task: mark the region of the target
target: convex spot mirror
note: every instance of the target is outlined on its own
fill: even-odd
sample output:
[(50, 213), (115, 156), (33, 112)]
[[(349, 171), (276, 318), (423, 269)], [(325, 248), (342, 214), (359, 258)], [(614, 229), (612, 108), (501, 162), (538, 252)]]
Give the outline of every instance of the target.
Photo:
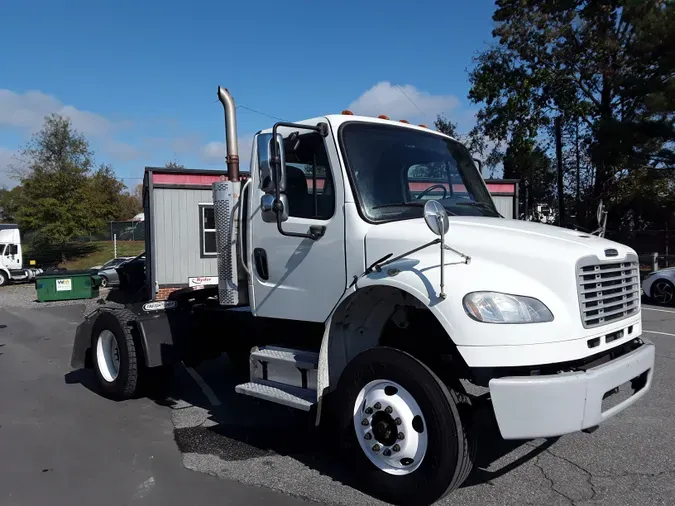
[(427, 225), (433, 233), (439, 236), (444, 236), (449, 231), (449, 222), (448, 215), (444, 207), (436, 200), (428, 200), (424, 207), (424, 218)]
[[(261, 216), (263, 221), (267, 223), (277, 223), (277, 215), (274, 208), (275, 196), (274, 194), (263, 194), (261, 198)], [(280, 202), (282, 207), (281, 212), (281, 221), (283, 222), (288, 219), (288, 201), (286, 195), (282, 193), (280, 196)]]
[(602, 199), (601, 199), (598, 206), (596, 214), (597, 221), (599, 226), (602, 226), (603, 219), (604, 205)]

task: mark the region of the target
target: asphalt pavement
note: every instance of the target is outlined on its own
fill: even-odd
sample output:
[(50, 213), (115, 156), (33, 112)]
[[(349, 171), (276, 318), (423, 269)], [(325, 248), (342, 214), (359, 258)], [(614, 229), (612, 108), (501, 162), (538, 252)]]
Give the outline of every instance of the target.
[[(225, 358), (202, 364), (195, 370), (177, 366), (170, 399), (143, 399), (114, 403), (97, 395), (89, 373), (69, 370), (69, 361), (75, 326), (82, 320), (83, 304), (65, 306), (32, 308), (0, 307), (0, 504), (12, 506), (91, 504), (174, 504), (283, 505), (315, 503), (338, 505), (382, 504), (353, 488), (348, 468), (321, 450), (310, 420), (304, 414), (235, 394)], [(506, 442), (499, 437), (494, 427), (486, 427), (476, 469), (465, 484), (439, 505), (641, 505), (675, 504), (675, 361), (675, 309), (643, 307), (644, 336), (657, 345), (656, 373), (650, 393), (638, 403), (604, 424), (592, 434), (579, 433), (552, 440)]]

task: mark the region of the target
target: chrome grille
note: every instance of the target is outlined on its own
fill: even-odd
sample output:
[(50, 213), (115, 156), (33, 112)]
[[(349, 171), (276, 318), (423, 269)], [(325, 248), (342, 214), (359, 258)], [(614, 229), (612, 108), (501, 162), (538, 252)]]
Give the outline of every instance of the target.
[(595, 327), (615, 322), (636, 314), (639, 310), (640, 302), (639, 264), (637, 260), (631, 257), (621, 262), (601, 263), (597, 257), (581, 259), (577, 267), (577, 281), (580, 309), (582, 322), (585, 328)]

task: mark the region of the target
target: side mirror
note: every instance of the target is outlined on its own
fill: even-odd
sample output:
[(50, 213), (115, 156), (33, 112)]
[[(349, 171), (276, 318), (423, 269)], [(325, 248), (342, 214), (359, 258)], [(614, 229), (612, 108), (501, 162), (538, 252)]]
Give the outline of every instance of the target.
[(598, 206), (596, 214), (597, 222), (598, 222), (598, 226), (602, 226), (603, 219), (604, 205), (602, 199), (601, 199)]
[[(261, 197), (261, 202), (260, 207), (262, 220), (267, 223), (277, 223), (277, 215), (274, 210), (275, 194), (267, 193)], [(281, 221), (283, 222), (288, 219), (288, 202), (286, 194), (280, 194), (280, 202), (282, 207), (281, 212)]]
[(276, 150), (278, 158), (278, 162), (275, 167), (273, 161), (274, 151), (274, 141), (271, 136), (267, 144), (267, 159), (270, 169), (270, 174), (274, 187), (277, 187), (281, 193), (285, 193), (286, 189), (286, 168), (285, 161), (284, 140), (282, 134), (276, 134)]
[(449, 231), (449, 222), (448, 215), (444, 207), (436, 200), (428, 200), (424, 207), (424, 218), (427, 225), (434, 234), (443, 237)]

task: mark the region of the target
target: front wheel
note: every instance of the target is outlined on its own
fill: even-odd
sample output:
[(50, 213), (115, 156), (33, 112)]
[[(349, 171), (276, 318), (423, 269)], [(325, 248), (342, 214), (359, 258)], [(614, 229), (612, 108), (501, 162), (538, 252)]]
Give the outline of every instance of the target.
[(105, 288), (108, 284), (108, 281), (106, 277), (105, 276), (101, 276), (101, 285), (100, 283), (101, 288)]
[(355, 468), (355, 474), (362, 482), (362, 488), (374, 496), (393, 504), (431, 504), (460, 486), (472, 469), (476, 447), (469, 441), (468, 432), (461, 419), (459, 409), (462, 394), (449, 389), (427, 366), (409, 354), (393, 348), (376, 347), (359, 354), (345, 368), (338, 384), (334, 415), (337, 423), (334, 436), (340, 438), (348, 465)]
[(0, 271), (0, 286), (6, 285), (8, 280), (6, 275), (4, 272)]

